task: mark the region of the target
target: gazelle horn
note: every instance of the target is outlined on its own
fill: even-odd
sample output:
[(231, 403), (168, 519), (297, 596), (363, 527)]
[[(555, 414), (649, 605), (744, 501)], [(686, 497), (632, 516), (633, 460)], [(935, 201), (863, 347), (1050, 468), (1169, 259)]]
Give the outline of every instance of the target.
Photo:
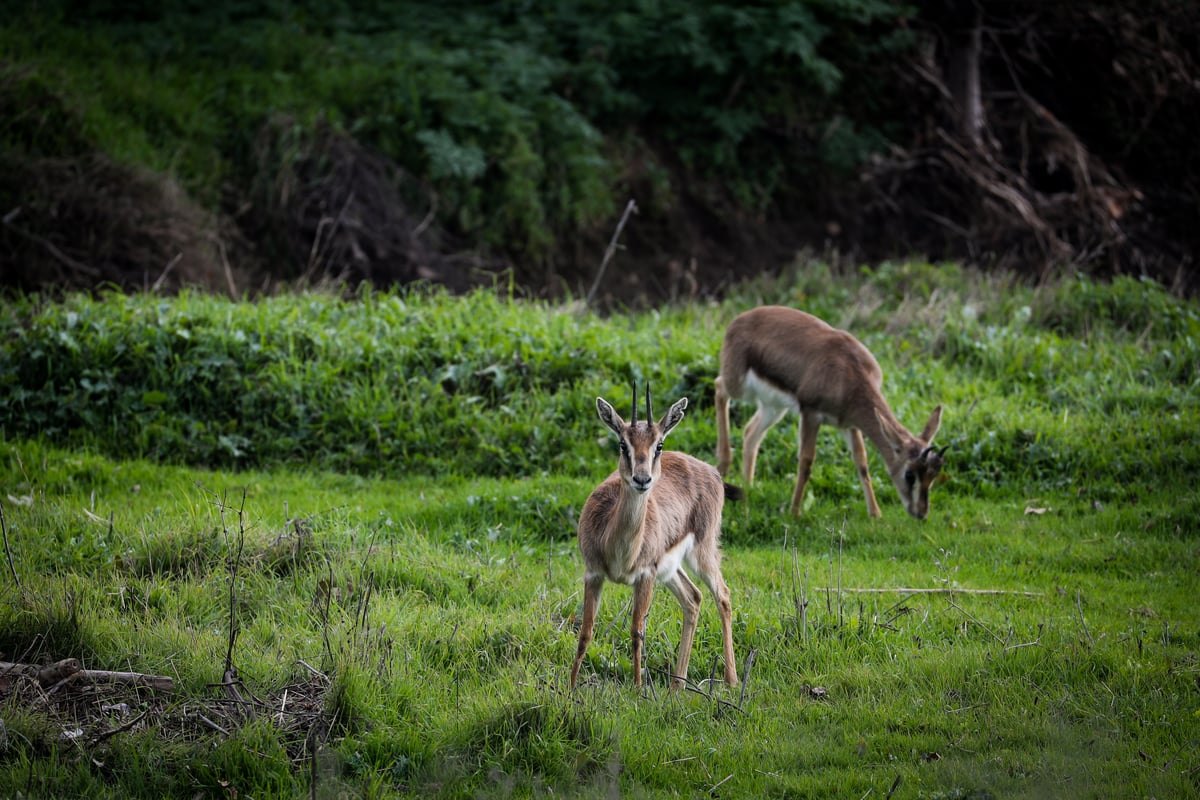
[(650, 387), (648, 382), (647, 384), (646, 389), (646, 405), (647, 421), (650, 425), (654, 423), (654, 416), (652, 411)]
[(637, 404), (636, 381), (631, 384), (632, 388), (632, 409), (631, 424), (636, 425), (637, 419)]

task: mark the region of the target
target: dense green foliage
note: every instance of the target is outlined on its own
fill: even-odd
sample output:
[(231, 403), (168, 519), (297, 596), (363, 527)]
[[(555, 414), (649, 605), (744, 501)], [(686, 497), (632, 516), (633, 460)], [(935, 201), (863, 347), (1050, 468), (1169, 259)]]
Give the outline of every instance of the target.
[[(1176, 797), (1198, 790), (1200, 621), (1195, 612), (1200, 309), (1145, 282), (1076, 280), (1036, 289), (946, 266), (904, 264), (844, 277), (812, 264), (787, 281), (745, 288), (731, 301), (609, 318), (484, 292), (455, 300), (439, 293), (373, 293), (351, 300), (316, 294), (239, 303), (200, 296), (26, 299), (6, 306), (0, 336), (0, 494), (6, 559), (0, 569), (0, 658), (40, 664), (75, 656), (91, 669), (133, 670), (174, 677), (170, 695), (112, 687), (36, 689), (10, 675), (0, 676), (0, 795), (17, 797), (580, 796), (866, 797)], [(693, 690), (670, 696), (661, 669), (672, 660), (681, 617), (667, 591), (655, 598), (646, 638), (650, 686), (640, 694), (630, 688), (627, 588), (607, 588), (581, 687), (567, 693), (582, 569), (572, 538), (579, 505), (616, 457), (591, 403), (602, 392), (624, 407), (629, 377), (652, 380), (661, 403), (685, 393), (694, 401), (670, 444), (712, 459), (711, 379), (722, 324), (743, 307), (777, 300), (804, 306), (860, 333), (883, 363), (886, 391), (902, 420), (918, 422), (940, 400), (950, 481), (935, 487), (929, 520), (908, 519), (889, 485), (878, 487), (884, 518), (870, 522), (840, 436), (824, 433), (804, 518), (782, 515), (794, 478), (794, 434), (776, 432), (765, 442), (758, 483), (724, 514), (725, 574), (733, 592), (735, 642), (745, 689), (705, 683), (720, 648), (717, 619), (706, 599), (692, 663)], [(244, 701), (232, 700), (222, 674), (230, 652)]]
[[(496, 476), (593, 473), (602, 454), (576, 446), (597, 436), (590, 409), (596, 393), (626, 404), (631, 380), (648, 381), (663, 402), (687, 394), (696, 422), (681, 432), (684, 447), (712, 448), (711, 396), (722, 327), (740, 310), (759, 301), (798, 304), (855, 331), (887, 366), (884, 386), (901, 419), (916, 427), (938, 401), (948, 406), (943, 436), (962, 457), (951, 457), (956, 484), (973, 493), (1016, 481), (1035, 491), (1067, 484), (1116, 486), (1170, 472), (1194, 481), (1200, 473), (1200, 448), (1196, 447), (1200, 312), (1151, 283), (1125, 279), (1106, 286), (1083, 278), (1038, 290), (948, 267), (888, 265), (863, 275), (856, 289), (813, 264), (793, 283), (772, 284), (722, 304), (674, 308), (629, 318), (612, 318), (482, 291), (457, 299), (437, 291), (365, 292), (350, 300), (315, 293), (239, 303), (196, 293), (173, 299), (117, 295), (49, 302), (33, 297), (7, 304), (0, 320), (0, 425), (8, 436), (37, 436), (114, 455), (218, 467), (267, 467), (288, 464), (382, 475), (463, 473)], [(792, 455), (776, 450), (766, 462), (785, 470)], [(892, 308), (889, 318), (871, 311)]]
[[(176, 175), (189, 193), (216, 207), (223, 195), (268, 205), (262, 192), (287, 161), (308, 156), (320, 126), (327, 123), (394, 161), (434, 194), (444, 223), (470, 241), (537, 260), (572, 233), (607, 226), (633, 181), (645, 209), (674, 202), (681, 187), (670, 185), (670, 167), (683, 163), (695, 177), (728, 186), (741, 204), (762, 208), (815, 169), (853, 167), (882, 137), (865, 110), (873, 63), (909, 43), (897, 22), (903, 9), (891, 0), (843, 0), (818, 4), (638, 3), (616, 14), (608, 4), (586, 1), (534, 7), (524, 3), (165, 3), (139, 10), (122, 3), (42, 3), (23, 7), (0, 24), (0, 101), (14, 110), (0, 119), (0, 155), (65, 157), (94, 148), (119, 160)], [(802, 132), (780, 143), (783, 128)], [(844, 118), (848, 106), (865, 119)], [(428, 197), (413, 197), (423, 212)]]

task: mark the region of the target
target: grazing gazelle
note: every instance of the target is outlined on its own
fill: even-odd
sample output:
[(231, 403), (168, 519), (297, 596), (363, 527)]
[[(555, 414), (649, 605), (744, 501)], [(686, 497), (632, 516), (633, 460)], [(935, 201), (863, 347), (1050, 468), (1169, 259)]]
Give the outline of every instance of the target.
[(660, 421), (654, 422), (648, 386), (645, 421), (638, 421), (635, 388), (631, 422), (626, 423), (602, 397), (595, 400), (600, 419), (616, 434), (619, 442), (619, 467), (587, 498), (578, 523), (578, 544), (585, 565), (583, 615), (570, 681), (572, 689), (591, 640), (601, 591), (606, 580), (631, 585), (634, 593), (631, 630), (633, 682), (640, 687), (645, 624), (656, 582), (662, 582), (677, 598), (683, 610), (682, 632), (671, 687), (676, 690), (684, 684), (703, 594), (681, 568), (684, 564), (708, 586), (716, 601), (721, 621), (726, 682), (734, 686), (738, 681), (733, 651), (730, 595), (720, 569), (719, 535), (724, 498), (740, 496), (737, 488), (725, 485), (715, 468), (681, 452), (663, 451), (663, 439), (683, 418), (688, 399), (680, 398)]
[(871, 482), (863, 435), (877, 447), (908, 513), (921, 520), (928, 514), (928, 491), (943, 465), (942, 450), (930, 446), (941, 420), (941, 405), (935, 408), (920, 435), (915, 436), (899, 423), (881, 393), (882, 374), (876, 359), (858, 339), (809, 314), (789, 307), (765, 306), (742, 313), (729, 324), (722, 345), (715, 397), (718, 432), (717, 458), (719, 472), (725, 476), (733, 460), (728, 426), (730, 399), (756, 400), (758, 409), (744, 428), (742, 472), (746, 486), (753, 482), (758, 449), (767, 430), (792, 410), (800, 415), (798, 477), (790, 508), (794, 515), (800, 515), (805, 487), (811, 473), (818, 429), (823, 423), (844, 429), (871, 517), (881, 516)]

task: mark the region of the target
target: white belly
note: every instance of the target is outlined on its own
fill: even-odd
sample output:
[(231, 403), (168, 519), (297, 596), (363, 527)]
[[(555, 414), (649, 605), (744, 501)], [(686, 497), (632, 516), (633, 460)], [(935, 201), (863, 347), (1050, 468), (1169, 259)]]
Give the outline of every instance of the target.
[(780, 389), (759, 377), (753, 370), (748, 370), (743, 383), (743, 397), (747, 400), (753, 400), (761, 406), (774, 410), (785, 410), (799, 413), (800, 409), (795, 396)]
[(650, 575), (652, 569), (654, 578), (659, 582), (667, 581), (678, 572), (688, 555), (694, 547), (695, 539), (693, 534), (688, 534), (673, 547), (665, 552), (658, 562), (656, 568), (650, 568), (634, 572), (628, 575), (626, 579), (611, 579), (633, 585), (639, 580)]
[(669, 580), (680, 568), (684, 560), (693, 548), (695, 543), (694, 535), (688, 534), (672, 548), (666, 551), (658, 563), (655, 577), (659, 581)]
[(811, 409), (803, 409), (794, 395), (779, 388), (758, 376), (753, 370), (747, 370), (743, 385), (743, 400), (753, 400), (761, 407), (782, 417), (782, 413), (789, 412), (815, 414), (819, 424), (837, 427), (843, 427), (839, 420), (827, 414), (815, 412)]

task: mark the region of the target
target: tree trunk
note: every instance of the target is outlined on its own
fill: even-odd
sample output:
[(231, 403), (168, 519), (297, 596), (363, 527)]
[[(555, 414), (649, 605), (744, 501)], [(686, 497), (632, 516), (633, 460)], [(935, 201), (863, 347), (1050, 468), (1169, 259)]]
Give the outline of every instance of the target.
[(981, 147), (985, 116), (983, 107), (980, 80), (980, 62), (982, 46), (982, 10), (973, 3), (966, 3), (957, 17), (962, 20), (964, 26), (951, 31), (949, 47), (947, 81), (959, 112), (959, 129), (964, 138), (975, 148)]

